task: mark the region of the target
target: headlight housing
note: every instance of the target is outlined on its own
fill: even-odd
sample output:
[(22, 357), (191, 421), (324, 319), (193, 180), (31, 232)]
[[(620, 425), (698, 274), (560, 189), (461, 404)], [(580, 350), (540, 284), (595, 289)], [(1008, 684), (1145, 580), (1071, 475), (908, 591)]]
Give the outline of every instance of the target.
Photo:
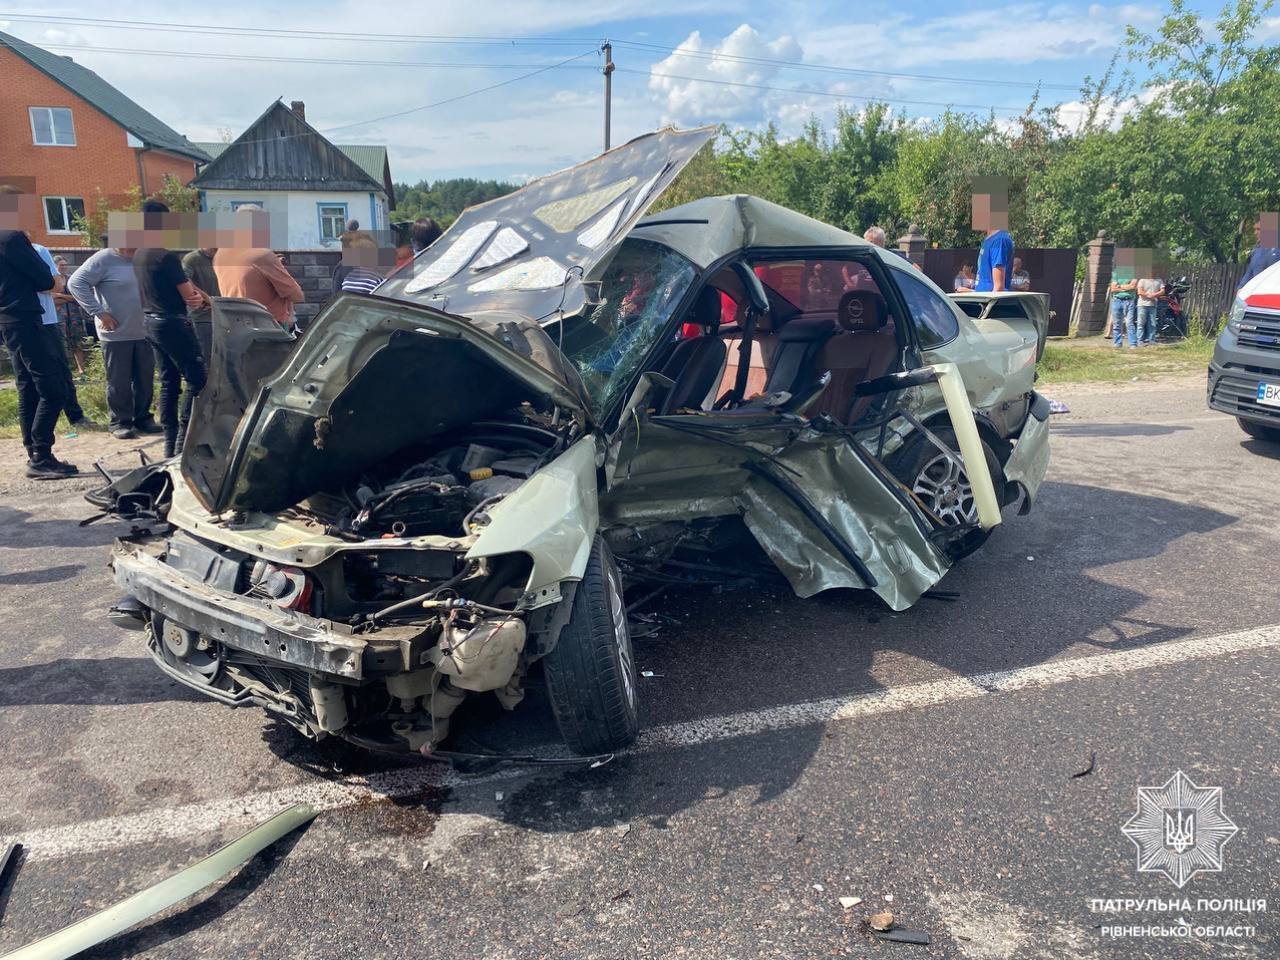
[(1233, 334), (1240, 334), (1240, 324), (1244, 317), (1246, 308), (1244, 298), (1238, 297), (1234, 301), (1227, 322), (1227, 327)]

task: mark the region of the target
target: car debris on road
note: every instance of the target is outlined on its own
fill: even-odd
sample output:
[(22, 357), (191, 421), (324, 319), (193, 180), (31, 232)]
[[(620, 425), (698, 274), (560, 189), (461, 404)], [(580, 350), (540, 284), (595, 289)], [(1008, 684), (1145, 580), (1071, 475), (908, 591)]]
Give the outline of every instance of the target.
[(80, 920), (39, 940), (6, 954), (0, 960), (66, 960), (120, 933), (192, 895), (241, 866), (254, 856), (289, 833), (311, 821), (319, 813), (312, 805), (299, 803), (292, 805), (200, 861), (112, 906)]

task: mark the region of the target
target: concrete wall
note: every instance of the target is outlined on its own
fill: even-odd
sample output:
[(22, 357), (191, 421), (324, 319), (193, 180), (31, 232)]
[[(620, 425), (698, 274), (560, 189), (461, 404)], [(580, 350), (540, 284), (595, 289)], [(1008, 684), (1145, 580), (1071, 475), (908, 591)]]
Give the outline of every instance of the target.
[[(156, 151), (144, 151), (130, 147), (126, 130), (5, 47), (0, 50), (0, 178), (21, 179), (24, 190), (34, 181), (34, 192), (41, 198), (48, 196), (78, 197), (84, 200), (87, 213), (95, 209), (99, 196), (122, 201), (130, 187), (142, 184), (145, 192), (155, 191), (162, 185), (164, 173), (172, 173), (185, 185), (195, 174), (195, 161)], [(27, 108), (33, 106), (70, 108), (76, 146), (35, 146)], [(50, 233), (46, 228), (42, 202), (37, 224), (32, 224), (34, 241), (50, 246), (81, 243), (77, 232)]]
[[(332, 294), (332, 278), (341, 258), (340, 252), (335, 251), (281, 251), (291, 274), (299, 283), (307, 299), (296, 307), (296, 314), (301, 324), (306, 326)], [(66, 248), (50, 247), (52, 254), (65, 256), (72, 265), (78, 266), (97, 250), (82, 247)]]
[(357, 219), (362, 230), (386, 229), (389, 223), (387, 200), (379, 194), (367, 192), (280, 191), (246, 190), (242, 191), (206, 190), (203, 194), (203, 209), (214, 212), (231, 212), (232, 204), (246, 201), (258, 204), (271, 215), (271, 247), (280, 250), (310, 251), (340, 250), (338, 241), (321, 241), (318, 207), (322, 203), (346, 204), (346, 219)]

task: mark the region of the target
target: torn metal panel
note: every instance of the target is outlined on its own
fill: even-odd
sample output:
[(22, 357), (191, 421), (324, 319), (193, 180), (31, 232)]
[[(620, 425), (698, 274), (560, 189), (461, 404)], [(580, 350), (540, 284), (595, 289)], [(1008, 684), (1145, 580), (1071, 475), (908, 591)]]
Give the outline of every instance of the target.
[(586, 566), (599, 521), (596, 476), (596, 442), (593, 436), (580, 440), (555, 460), (538, 471), (521, 486), (489, 511), (489, 522), (466, 556), (471, 560), (517, 552), (526, 553), (532, 558), (533, 567), (527, 586), (528, 599), (525, 605), (531, 608), (557, 601), (560, 596), (559, 583), (567, 579), (580, 579)]
[(1004, 467), (1005, 478), (1008, 482), (1017, 484), (1027, 495), (1022, 508), (1023, 513), (1029, 509), (1046, 475), (1050, 458), (1048, 439), (1049, 430), (1048, 419), (1048, 402), (1036, 394), (1036, 400), (1017, 440), (1012, 454)]
[(703, 198), (659, 213), (637, 224), (631, 236), (664, 244), (680, 253), (699, 266), (706, 267), (734, 251), (747, 248), (803, 247), (854, 248), (898, 260), (897, 256), (871, 244), (862, 238), (769, 201), (749, 195), (729, 195)]
[[(950, 565), (924, 534), (916, 518), (840, 435), (806, 430), (796, 441), (775, 457), (777, 462), (798, 471), (812, 506), (860, 557), (876, 580), (873, 590), (894, 610), (905, 610), (944, 575)], [(834, 588), (867, 589), (866, 581), (792, 501), (772, 485), (754, 476), (737, 495), (747, 527), (801, 598)]]
[(307, 804), (295, 804), (204, 859), (160, 882), (108, 908), (74, 923), (50, 935), (7, 954), (1, 960), (66, 960), (127, 930), (199, 891), (243, 865), (254, 856), (289, 833), (313, 819), (319, 811)]

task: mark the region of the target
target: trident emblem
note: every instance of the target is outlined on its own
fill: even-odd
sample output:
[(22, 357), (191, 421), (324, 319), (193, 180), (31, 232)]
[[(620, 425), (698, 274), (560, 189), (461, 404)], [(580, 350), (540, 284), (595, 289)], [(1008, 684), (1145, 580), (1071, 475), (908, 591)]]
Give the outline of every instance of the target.
[(1164, 845), (1179, 854), (1185, 853), (1189, 849), (1195, 845), (1195, 809), (1179, 808), (1174, 809), (1166, 809), (1164, 823)]
[(1220, 787), (1199, 787), (1178, 770), (1163, 786), (1138, 787), (1138, 810), (1122, 829), (1137, 848), (1137, 870), (1141, 872), (1162, 873), (1179, 888), (1184, 887), (1197, 873), (1221, 871), (1223, 846), (1238, 832), (1238, 828), (1222, 810), (1222, 792)]

